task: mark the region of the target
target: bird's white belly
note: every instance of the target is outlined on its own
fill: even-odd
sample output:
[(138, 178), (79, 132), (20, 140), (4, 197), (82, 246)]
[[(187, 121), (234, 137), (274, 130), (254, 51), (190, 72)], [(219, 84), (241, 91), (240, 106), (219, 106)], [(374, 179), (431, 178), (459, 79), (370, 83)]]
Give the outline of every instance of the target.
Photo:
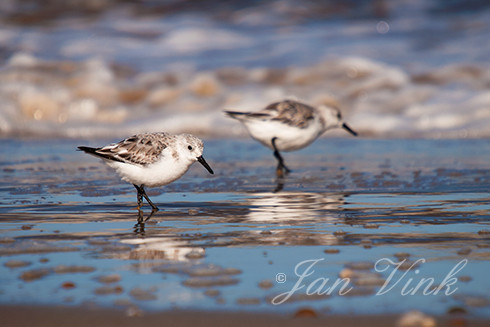
[(166, 162), (158, 162), (154, 164), (146, 166), (134, 165), (117, 162), (107, 162), (109, 166), (115, 169), (123, 180), (133, 184), (142, 185), (149, 187), (154, 187), (166, 185), (180, 178), (188, 169), (192, 163), (186, 164), (176, 164), (170, 160)]
[(246, 122), (245, 125), (252, 137), (266, 146), (273, 149), (271, 141), (274, 136), (276, 139), (275, 144), (279, 151), (291, 151), (300, 149), (312, 143), (320, 134), (316, 124), (311, 124), (306, 128), (303, 129), (279, 123), (280, 122), (271, 122), (256, 121), (252, 122)]

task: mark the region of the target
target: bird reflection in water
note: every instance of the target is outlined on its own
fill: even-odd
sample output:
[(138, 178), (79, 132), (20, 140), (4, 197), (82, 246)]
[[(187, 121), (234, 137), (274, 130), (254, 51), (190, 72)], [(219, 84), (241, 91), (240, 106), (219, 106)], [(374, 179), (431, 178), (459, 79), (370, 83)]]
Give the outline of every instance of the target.
[(320, 219), (335, 222), (339, 219), (336, 213), (344, 203), (344, 195), (339, 193), (324, 193), (302, 192), (265, 192), (261, 193), (256, 193), (248, 201), (250, 209), (246, 219), (250, 221), (264, 222), (269, 221), (281, 222)]

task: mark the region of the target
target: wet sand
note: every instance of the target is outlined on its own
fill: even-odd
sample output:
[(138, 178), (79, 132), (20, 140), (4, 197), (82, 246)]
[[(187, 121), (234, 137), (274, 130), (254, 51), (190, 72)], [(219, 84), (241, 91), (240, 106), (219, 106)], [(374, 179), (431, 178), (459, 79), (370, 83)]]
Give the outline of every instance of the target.
[[(315, 320), (301, 319), (302, 324), (369, 321), (381, 325), (390, 325), (407, 311), (418, 310), (442, 322), (448, 320), (487, 321), (489, 317), (488, 278), (490, 237), (488, 219), (490, 212), (489, 145), (487, 140), (415, 140), (337, 139), (324, 138), (301, 151), (283, 155), (293, 171), (284, 181), (280, 192), (274, 174), (275, 163), (271, 152), (250, 140), (205, 140), (205, 157), (217, 174), (211, 177), (197, 164), (180, 180), (166, 187), (151, 189), (148, 194), (161, 210), (144, 225), (136, 225), (135, 194), (133, 187), (120, 181), (113, 172), (95, 159), (75, 151), (77, 145), (105, 144), (107, 140), (1, 140), (0, 189), (3, 200), (0, 207), (0, 301), (5, 317), (40, 320), (49, 324), (62, 310), (64, 319), (81, 316), (77, 321), (90, 318), (125, 323), (127, 314), (148, 323), (168, 318), (187, 326), (202, 320), (207, 324), (243, 323), (245, 316), (267, 325), (297, 323), (290, 319), (300, 312), (316, 315)], [(343, 278), (349, 278), (349, 290), (342, 295), (339, 286), (327, 295), (327, 288)], [(407, 294), (423, 278), (433, 282)], [(394, 287), (382, 293), (384, 284)]]
[[(176, 327), (183, 326), (255, 326), (260, 327), (265, 326), (269, 327), (280, 326), (303, 326), (307, 327), (322, 326), (361, 326), (371, 327), (396, 326), (401, 317), (394, 315), (372, 316), (346, 315), (332, 315), (319, 317), (303, 316), (286, 316), (258, 313), (251, 314), (232, 312), (173, 311), (167, 312), (149, 313), (139, 316), (129, 317), (124, 311), (101, 309), (88, 309), (65, 307), (24, 307), (0, 306), (0, 314), (4, 326), (17, 327), (35, 326), (39, 327), (64, 326), (80, 327), (91, 326), (95, 327), (102, 326), (117, 326), (121, 327), (138, 325), (153, 326), (171, 325)], [(489, 321), (481, 319), (468, 319), (460, 316), (452, 317), (441, 317), (436, 320), (437, 326), (443, 326), (452, 327), (457, 326), (478, 327), (488, 326)]]

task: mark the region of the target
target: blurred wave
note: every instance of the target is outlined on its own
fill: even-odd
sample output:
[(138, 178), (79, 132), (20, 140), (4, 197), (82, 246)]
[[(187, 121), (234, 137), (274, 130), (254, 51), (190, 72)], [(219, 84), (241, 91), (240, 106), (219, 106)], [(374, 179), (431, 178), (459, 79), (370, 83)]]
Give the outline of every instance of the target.
[[(349, 124), (366, 136), (385, 137), (490, 138), (490, 36), (490, 3), (483, 1), (342, 1), (228, 1), (221, 3), (206, 1), (144, 1), (138, 2), (109, 0), (77, 1), (50, 0), (40, 4), (35, 0), (3, 1), (0, 10), (0, 124), (0, 136), (117, 137), (137, 132), (163, 130), (175, 133), (183, 131), (212, 136), (244, 136), (246, 131), (221, 113), (225, 109), (258, 110), (270, 103), (285, 98), (295, 98), (314, 105), (333, 103), (340, 105)], [(338, 130), (328, 135), (344, 135)]]

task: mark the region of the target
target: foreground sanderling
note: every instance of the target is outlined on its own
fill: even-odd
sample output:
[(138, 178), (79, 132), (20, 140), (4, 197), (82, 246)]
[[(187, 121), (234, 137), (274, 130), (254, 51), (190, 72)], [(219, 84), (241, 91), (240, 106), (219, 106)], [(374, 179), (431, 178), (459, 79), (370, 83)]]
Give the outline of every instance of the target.
[(93, 148), (79, 145), (78, 149), (102, 159), (121, 176), (123, 180), (133, 184), (137, 191), (138, 210), (142, 207), (143, 196), (155, 212), (158, 210), (146, 193), (144, 187), (154, 187), (166, 185), (180, 178), (194, 162), (199, 161), (211, 174), (215, 174), (202, 155), (203, 149), (203, 142), (198, 138), (189, 134), (172, 135), (164, 132), (134, 135), (117, 143), (110, 144), (100, 148)]
[(355, 136), (358, 135), (342, 119), (340, 112), (336, 107), (322, 105), (316, 108), (310, 106), (293, 100), (286, 100), (270, 104), (262, 110), (257, 112), (247, 112), (225, 111), (229, 116), (240, 121), (247, 129), (251, 137), (268, 147), (274, 150), (274, 155), (278, 161), (278, 165), (276, 171), (277, 177), (283, 177), (284, 171), (287, 173), (291, 171), (285, 166), (284, 161), (279, 151), (291, 151), (303, 148), (310, 144), (328, 129), (339, 127), (343, 128)]

